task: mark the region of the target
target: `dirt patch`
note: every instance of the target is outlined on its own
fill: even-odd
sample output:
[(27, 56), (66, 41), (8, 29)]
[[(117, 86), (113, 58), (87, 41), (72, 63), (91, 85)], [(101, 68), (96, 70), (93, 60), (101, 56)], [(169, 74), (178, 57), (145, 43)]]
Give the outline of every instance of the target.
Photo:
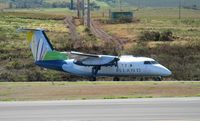
[(75, 22), (73, 21), (75, 21), (73, 17), (67, 16), (66, 17), (64, 20), (64, 24), (65, 23), (67, 28), (69, 28), (70, 36), (70, 38), (73, 44), (74, 48), (78, 48), (80, 45), (78, 44), (81, 44), (77, 42), (80, 41), (80, 37), (76, 30), (76, 25), (74, 24)]
[(101, 26), (99, 22), (97, 21), (93, 21), (92, 19), (91, 24), (91, 32), (97, 37), (104, 41), (109, 42), (114, 42), (116, 44), (116, 48), (114, 49), (119, 50), (123, 50), (124, 47), (123, 46), (126, 42), (126, 40), (113, 36), (112, 36), (107, 33), (102, 29), (99, 27)]

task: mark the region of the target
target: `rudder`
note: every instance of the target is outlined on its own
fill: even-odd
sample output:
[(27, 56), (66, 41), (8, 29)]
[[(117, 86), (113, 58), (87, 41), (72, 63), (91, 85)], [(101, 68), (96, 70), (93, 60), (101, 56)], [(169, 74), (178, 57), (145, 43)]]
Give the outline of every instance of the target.
[(28, 32), (27, 33), (27, 39), (28, 43), (30, 46), (33, 56), (35, 60), (35, 61), (50, 60), (66, 60), (68, 59), (67, 55), (64, 54), (60, 52), (54, 50), (54, 49), (45, 32), (43, 29), (20, 29), (20, 31)]
[(30, 46), (33, 56), (35, 60), (36, 61), (43, 60), (47, 52), (50, 52), (54, 50), (51, 43), (50, 44), (49, 40), (46, 35), (43, 29), (21, 29), (21, 31), (23, 31), (27, 32), (27, 39), (28, 43)]

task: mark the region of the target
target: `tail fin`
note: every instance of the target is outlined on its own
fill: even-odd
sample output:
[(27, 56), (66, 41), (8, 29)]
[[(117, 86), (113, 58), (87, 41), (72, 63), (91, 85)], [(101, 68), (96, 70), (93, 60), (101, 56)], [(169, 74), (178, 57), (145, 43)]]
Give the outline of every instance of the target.
[(27, 32), (27, 40), (29, 45), (30, 43), (30, 47), (34, 58), (36, 60), (34, 61), (49, 60), (66, 60), (68, 59), (67, 55), (64, 54), (59, 52), (55, 51), (47, 36), (46, 35), (46, 34), (43, 29), (20, 29), (20, 31)]

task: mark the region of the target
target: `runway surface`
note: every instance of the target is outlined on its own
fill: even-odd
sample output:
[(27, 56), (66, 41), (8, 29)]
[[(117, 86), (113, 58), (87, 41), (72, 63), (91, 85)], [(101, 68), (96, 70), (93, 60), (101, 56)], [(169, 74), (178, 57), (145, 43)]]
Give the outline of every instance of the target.
[(156, 98), (154, 99), (136, 99), (114, 100), (91, 100), (69, 101), (48, 101), (26, 102), (0, 102), (0, 121), (200, 121), (200, 98)]

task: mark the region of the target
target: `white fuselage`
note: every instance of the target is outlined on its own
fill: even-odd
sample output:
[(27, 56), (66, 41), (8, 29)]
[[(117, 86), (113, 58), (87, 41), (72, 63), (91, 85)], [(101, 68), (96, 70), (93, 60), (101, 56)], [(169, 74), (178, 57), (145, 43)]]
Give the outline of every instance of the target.
[[(165, 67), (158, 63), (153, 59), (144, 57), (123, 56), (122, 56), (121, 56), (119, 61), (118, 62), (117, 66), (113, 65), (114, 66), (102, 66), (100, 70), (98, 72), (96, 76), (113, 76), (111, 77), (118, 76), (136, 76), (134, 77), (141, 76), (153, 77), (162, 76), (167, 76), (171, 75), (171, 71), (169, 70)], [(67, 64), (65, 64), (62, 66), (63, 70), (67, 72), (75, 75), (84, 76), (92, 76), (92, 67), (90, 66), (81, 66), (74, 63), (74, 59), (70, 59), (72, 60), (66, 60)]]

